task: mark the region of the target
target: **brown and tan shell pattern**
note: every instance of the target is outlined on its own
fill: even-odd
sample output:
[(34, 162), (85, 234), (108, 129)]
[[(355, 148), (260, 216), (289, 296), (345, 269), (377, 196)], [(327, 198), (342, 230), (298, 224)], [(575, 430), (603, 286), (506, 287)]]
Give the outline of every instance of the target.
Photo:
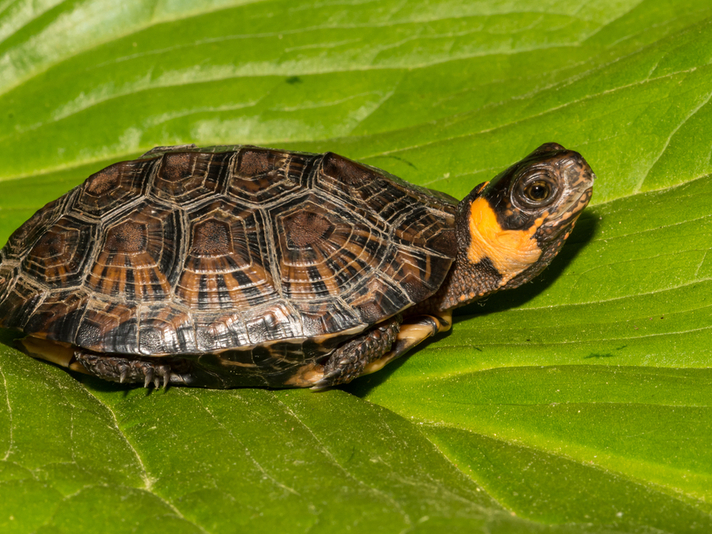
[(339, 334), (352, 335), (432, 295), (442, 283), (456, 253), (454, 231), (455, 200), (410, 185), (377, 170), (329, 153), (322, 155), (280, 151), (247, 146), (179, 148), (151, 151), (138, 160), (117, 163), (89, 177), (85, 183), (43, 208), (14, 233), (0, 253), (0, 326), (22, 329), (25, 333), (74, 345), (99, 353), (137, 355), (203, 354), (270, 345), (282, 340), (290, 344), (319, 342)]

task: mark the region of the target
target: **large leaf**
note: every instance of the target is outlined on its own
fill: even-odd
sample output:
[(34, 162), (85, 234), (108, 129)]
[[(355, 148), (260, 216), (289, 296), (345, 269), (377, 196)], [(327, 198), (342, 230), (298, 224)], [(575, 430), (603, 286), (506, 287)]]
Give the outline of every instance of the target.
[(0, 531), (5, 532), (382, 532), (710, 532), (712, 526), (712, 371), (710, 366), (712, 286), (712, 166), (709, 131), (712, 124), (712, 6), (705, 0), (678, 5), (662, 0), (597, 0), (585, 3), (528, 1), (490, 2), (431, 1), (317, 2), (215, 0), (207, 2), (5, 0), (0, 7), (0, 243), (34, 211), (108, 163), (129, 158), (156, 145), (250, 143), (314, 151), (331, 150), (386, 169), (406, 179), (460, 196), (543, 142), (556, 141), (583, 153), (599, 176), (593, 201), (561, 254), (535, 283), (462, 310), (452, 331), (388, 369), (335, 391), (197, 390), (129, 390), (71, 374), (15, 352), (8, 332), (0, 349)]

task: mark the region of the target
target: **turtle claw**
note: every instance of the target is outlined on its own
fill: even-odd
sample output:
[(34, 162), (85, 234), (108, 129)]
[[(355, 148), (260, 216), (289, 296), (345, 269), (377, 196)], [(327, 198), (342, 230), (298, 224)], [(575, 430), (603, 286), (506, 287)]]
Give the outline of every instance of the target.
[(179, 369), (186, 366), (175, 362), (171, 362), (158, 364), (147, 360), (135, 360), (119, 356), (109, 356), (75, 351), (74, 359), (81, 364), (88, 373), (110, 381), (133, 384), (142, 383), (144, 388), (148, 388), (152, 385), (157, 389), (161, 387), (166, 388), (174, 378), (184, 383), (189, 376), (173, 372), (173, 366)]
[(309, 388), (316, 391), (321, 391), (340, 384), (346, 384), (355, 378), (360, 375), (362, 367), (359, 363), (357, 358), (344, 358), (336, 362), (329, 362), (325, 368), (324, 375)]
[(152, 365), (145, 370), (144, 379), (144, 388), (148, 388), (151, 383), (153, 382), (154, 378), (154, 369)]
[(355, 377), (347, 378), (342, 377), (343, 373), (339, 372), (332, 372), (327, 374), (326, 374), (319, 380), (312, 385), (310, 389), (314, 391), (322, 391), (334, 386), (347, 383), (351, 381)]
[(173, 375), (169, 366), (165, 365), (156, 366), (152, 365), (147, 365), (145, 370), (144, 381), (144, 387), (147, 388), (151, 385), (156, 389), (162, 388), (166, 389)]

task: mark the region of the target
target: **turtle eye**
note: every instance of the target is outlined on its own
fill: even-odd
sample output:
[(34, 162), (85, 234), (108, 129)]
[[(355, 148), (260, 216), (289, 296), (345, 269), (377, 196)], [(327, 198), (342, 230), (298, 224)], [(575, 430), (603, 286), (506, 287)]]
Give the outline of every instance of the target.
[(528, 172), (524, 173), (516, 183), (512, 192), (512, 202), (517, 206), (526, 210), (539, 210), (555, 202), (559, 195), (559, 187), (556, 175), (547, 169), (536, 168), (534, 169), (528, 169)]
[(551, 187), (546, 181), (542, 180), (537, 180), (527, 185), (524, 192), (528, 199), (533, 202), (538, 203), (544, 201), (550, 197), (551, 193)]

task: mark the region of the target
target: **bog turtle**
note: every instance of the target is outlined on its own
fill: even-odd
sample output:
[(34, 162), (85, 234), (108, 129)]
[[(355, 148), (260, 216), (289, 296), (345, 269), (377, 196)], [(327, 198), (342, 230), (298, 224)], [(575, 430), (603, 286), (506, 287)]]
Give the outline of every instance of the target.
[(111, 165), (39, 211), (13, 233), (0, 253), (0, 326), (24, 331), (20, 346), (26, 353), (74, 370), (119, 382), (224, 388), (246, 386), (325, 388), (377, 370), (430, 336), (450, 329), (452, 310), (503, 289), (514, 288), (536, 276), (558, 252), (591, 197), (594, 174), (580, 154), (549, 142), (491, 180), (478, 186), (461, 201), (444, 194), (407, 183), (383, 171), (331, 153), (313, 154), (247, 146), (157, 147), (140, 158)]

